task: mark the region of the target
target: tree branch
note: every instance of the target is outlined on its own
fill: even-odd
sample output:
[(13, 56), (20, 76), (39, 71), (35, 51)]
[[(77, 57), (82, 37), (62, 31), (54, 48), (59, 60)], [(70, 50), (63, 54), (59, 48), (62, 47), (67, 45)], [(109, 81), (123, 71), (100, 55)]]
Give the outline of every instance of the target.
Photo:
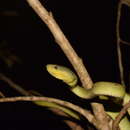
[(10, 86), (11, 87), (17, 91), (21, 94), (27, 96), (29, 96), (31, 94), (25, 90), (20, 86), (16, 84), (11, 80), (1, 73), (0, 74), (0, 79), (9, 84)]
[[(98, 103), (98, 107), (97, 108), (97, 103), (91, 103), (91, 104), (93, 107), (92, 106), (94, 114), (96, 118), (100, 123), (98, 124), (102, 125), (98, 127), (101, 127), (101, 130), (110, 130), (109, 121), (110, 121), (105, 111), (103, 106), (101, 106), (103, 105)], [(101, 113), (103, 114), (100, 114)]]
[(65, 36), (58, 25), (54, 19), (51, 12), (50, 14), (38, 0), (27, 0), (27, 1), (29, 4), (40, 17), (43, 21), (47, 25), (54, 37), (57, 43), (61, 48), (69, 60), (71, 64), (72, 64), (80, 79), (82, 83), (83, 87), (87, 88), (85, 89), (92, 88), (93, 84), (91, 79), (84, 65), (83, 64), (82, 60), (79, 58), (75, 51), (70, 44), (70, 43)]
[[(31, 96), (34, 95), (30, 93), (17, 84), (16, 84), (11, 80), (7, 77), (1, 73), (0, 74), (0, 79), (9, 84), (10, 88), (11, 87), (20, 93), (26, 96)], [(71, 128), (74, 127), (74, 123), (76, 128), (77, 127), (81, 129), (82, 129), (81, 126), (80, 126), (76, 123), (75, 122), (71, 123), (73, 122), (71, 120), (69, 124), (69, 120), (67, 121), (66, 119), (65, 121)], [(58, 114), (59, 115), (64, 115), (65, 116), (66, 115), (67, 116), (64, 112), (53, 108), (50, 108), (50, 110)], [(90, 117), (92, 117), (94, 118), (92, 114), (89, 112), (89, 115), (92, 115)], [(35, 92), (36, 94), (42, 96), (40, 94)], [(79, 111), (79, 112), (81, 115), (82, 113), (80, 113), (80, 110)], [(71, 124), (73, 124), (73, 125), (72, 127)], [(87, 120), (89, 117), (89, 116), (88, 116)], [(94, 124), (91, 122), (90, 122), (90, 123)], [(87, 111), (86, 109), (85, 111)], [(58, 105), (58, 102), (57, 103)], [(68, 107), (69, 109), (69, 106)], [(83, 110), (84, 112), (84, 109)]]
[(121, 39), (120, 38), (120, 42), (123, 44), (128, 45), (130, 46), (130, 42), (125, 41)]
[(25, 97), (14, 97), (4, 98), (0, 98), (0, 102), (9, 102), (24, 101), (33, 101), (31, 102), (36, 101), (45, 101), (59, 104), (60, 105), (70, 108), (75, 111), (81, 114), (82, 115), (91, 123), (96, 127), (98, 127), (99, 124), (98, 123), (93, 115), (88, 111), (80, 107), (69, 102), (58, 99), (46, 97), (31, 96), (27, 96)]
[(118, 61), (119, 68), (120, 74), (120, 78), (122, 85), (126, 86), (125, 85), (124, 76), (124, 72), (122, 60), (122, 56), (120, 44), (121, 40), (120, 42), (120, 22), (121, 12), (122, 4), (122, 0), (120, 0), (118, 3), (117, 11), (117, 15), (116, 28), (116, 33), (117, 43), (117, 47)]
[[(3, 74), (1, 72), (0, 75), (0, 79), (9, 84), (9, 86), (17, 91), (21, 94), (27, 96), (31, 96), (37, 94), (35, 95), (39, 96), (37, 95), (42, 96), (41, 94), (36, 92), (35, 91), (29, 92), (27, 91), (17, 84), (16, 84), (11, 80)], [(64, 120), (64, 121), (72, 130), (76, 130), (74, 129), (77, 128), (81, 130), (84, 130), (79, 124), (73, 121), (69, 120)], [(54, 108), (49, 108), (49, 110), (50, 110), (58, 115), (63, 116), (67, 116), (68, 118), (68, 115), (62, 111), (58, 109)], [(0, 92), (0, 96), (2, 96), (3, 98), (3, 96)], [(34, 94), (32, 94), (32, 92), (34, 93), (34, 92), (36, 93)]]
[(113, 130), (118, 130), (118, 126), (122, 118), (126, 113), (128, 109), (129, 107), (130, 109), (130, 102), (128, 102), (128, 103), (124, 105), (124, 106), (118, 115), (113, 122), (112, 129)]
[[(62, 120), (72, 129), (70, 130), (84, 130), (84, 128), (78, 123), (74, 121), (68, 119), (64, 119), (66, 120)], [(49, 108), (49, 110), (50, 110), (58, 115), (66, 117), (68, 117), (68, 115), (62, 111), (58, 109), (54, 108)]]
[(121, 0), (122, 2), (122, 4), (124, 4), (128, 6), (129, 8), (130, 6), (130, 0)]

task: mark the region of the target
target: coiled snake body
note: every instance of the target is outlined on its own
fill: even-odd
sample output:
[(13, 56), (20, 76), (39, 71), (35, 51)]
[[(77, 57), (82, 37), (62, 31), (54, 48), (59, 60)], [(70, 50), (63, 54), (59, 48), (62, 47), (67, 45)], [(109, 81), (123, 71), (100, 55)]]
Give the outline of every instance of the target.
[[(130, 101), (130, 95), (126, 93), (124, 86), (123, 86), (120, 84), (111, 82), (107, 82), (101, 81), (102, 82), (97, 82), (94, 84), (92, 89), (90, 89), (86, 90), (86, 89), (78, 85), (77, 86), (78, 81), (77, 77), (74, 72), (72, 72), (69, 68), (58, 65), (50, 64), (49, 64), (45, 67), (47, 67), (47, 71), (54, 77), (58, 79), (63, 81), (64, 82), (69, 86), (70, 86), (70, 90), (75, 94), (80, 97), (85, 99), (89, 99), (93, 98), (97, 96), (111, 96), (123, 100), (122, 106)], [(121, 129), (122, 130), (129, 130), (130, 128), (130, 123), (126, 117), (125, 117), (120, 123), (119, 125)], [(112, 112), (108, 112), (108, 115), (112, 117), (114, 119), (116, 114), (118, 113)], [(130, 109), (128, 109), (128, 112), (130, 116)]]

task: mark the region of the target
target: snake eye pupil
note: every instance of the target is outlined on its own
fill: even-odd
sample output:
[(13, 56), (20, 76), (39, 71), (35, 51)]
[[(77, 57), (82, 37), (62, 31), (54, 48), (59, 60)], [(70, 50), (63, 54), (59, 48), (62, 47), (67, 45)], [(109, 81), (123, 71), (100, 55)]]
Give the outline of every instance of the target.
[(53, 68), (58, 69), (58, 67), (56, 66)]

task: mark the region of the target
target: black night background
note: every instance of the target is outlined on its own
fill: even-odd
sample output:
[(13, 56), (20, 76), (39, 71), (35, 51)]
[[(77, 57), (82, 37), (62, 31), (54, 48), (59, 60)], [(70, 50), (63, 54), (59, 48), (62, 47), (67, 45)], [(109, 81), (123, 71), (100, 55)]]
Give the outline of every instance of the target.
[[(86, 107), (85, 103), (87, 101), (79, 98), (70, 92), (64, 83), (50, 76), (46, 70), (46, 65), (50, 63), (55, 64), (63, 65), (73, 69), (71, 65), (63, 53), (60, 48), (56, 43), (52, 35), (47, 27), (36, 14), (28, 4), (25, 0), (0, 0), (0, 43), (5, 42), (15, 55), (17, 55), (20, 59), (20, 63), (15, 63), (12, 67), (8, 67), (3, 60), (0, 60), (0, 72), (3, 73), (15, 82), (27, 90), (34, 90), (46, 96), (51, 97), (57, 98), (69, 101), (76, 104)], [(117, 4), (118, 0), (83, 1), (65, 0), (41, 0), (41, 3), (43, 3), (47, 10), (52, 12), (55, 19), (61, 28), (64, 33), (67, 37), (78, 54), (82, 59), (88, 71), (94, 82), (99, 81), (105, 81), (120, 82), (118, 65), (116, 47), (116, 14)], [(30, 102), (16, 102), (12, 103), (0, 103), (0, 125), (1, 129), (6, 130), (16, 130), (14, 129), (25, 130), (33, 129), (37, 130), (39, 129), (52, 130), (68, 130), (70, 129), (67, 125), (62, 122), (62, 117), (56, 115), (50, 111), (45, 108), (37, 106)], [(121, 27), (121, 36), (125, 41), (130, 41), (129, 35), (130, 33), (129, 21), (130, 15), (130, 8), (124, 6), (122, 10)], [(130, 62), (129, 57), (130, 59), (129, 51), (130, 47), (122, 44), (122, 49), (124, 61), (125, 77), (127, 85), (129, 85), (129, 80)], [(6, 97), (16, 96), (20, 96), (21, 94), (9, 87), (7, 83), (0, 81), (0, 91), (4, 93)]]

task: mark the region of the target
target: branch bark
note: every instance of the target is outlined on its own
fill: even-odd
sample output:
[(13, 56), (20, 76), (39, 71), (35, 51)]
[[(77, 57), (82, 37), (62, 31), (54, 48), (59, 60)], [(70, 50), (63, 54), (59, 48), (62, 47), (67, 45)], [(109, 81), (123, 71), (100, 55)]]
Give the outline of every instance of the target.
[(56, 103), (63, 106), (70, 108), (75, 111), (81, 114), (82, 115), (91, 123), (96, 127), (98, 128), (98, 124), (99, 125), (97, 121), (93, 115), (88, 111), (80, 107), (69, 102), (58, 99), (46, 97), (31, 96), (28, 96), (24, 97), (12, 97), (6, 98), (8, 97), (4, 98), (0, 98), (0, 102), (9, 102), (24, 101), (33, 101), (31, 102), (36, 101), (44, 101)]
[[(101, 105), (103, 104), (96, 103), (92, 103), (90, 104), (94, 107), (91, 108), (93, 108), (93, 112), (96, 118), (100, 123), (98, 123), (102, 126), (99, 126), (101, 130), (110, 130), (111, 129), (109, 125), (109, 120), (110, 122), (109, 118), (106, 113), (103, 106)], [(103, 114), (100, 114), (101, 113)]]
[(72, 47), (70, 43), (65, 36), (58, 25), (54, 19), (51, 12), (50, 14), (38, 0), (27, 0), (27, 1), (29, 4), (40, 17), (43, 21), (46, 24), (53, 35), (57, 43), (61, 48), (69, 60), (71, 64), (72, 64), (80, 79), (82, 83), (83, 87), (85, 87), (87, 89), (92, 88), (93, 84), (91, 79), (85, 67), (84, 66), (82, 61), (81, 58), (79, 58), (75, 51)]

